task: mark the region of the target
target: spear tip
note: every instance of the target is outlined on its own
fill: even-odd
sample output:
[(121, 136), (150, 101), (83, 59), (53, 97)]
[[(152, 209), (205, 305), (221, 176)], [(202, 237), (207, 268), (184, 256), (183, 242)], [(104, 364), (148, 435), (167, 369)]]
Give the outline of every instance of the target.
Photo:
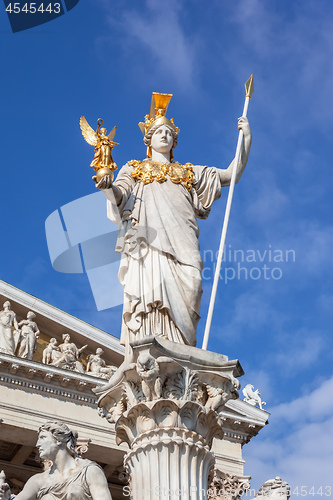
[(251, 98), (251, 97), (254, 92), (253, 75), (252, 73), (251, 75), (245, 84), (246, 96), (244, 97), (248, 97)]

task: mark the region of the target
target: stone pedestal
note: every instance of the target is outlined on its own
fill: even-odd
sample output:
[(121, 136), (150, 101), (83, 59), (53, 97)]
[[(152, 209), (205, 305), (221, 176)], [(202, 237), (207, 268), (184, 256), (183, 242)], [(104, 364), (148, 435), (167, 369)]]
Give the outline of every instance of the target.
[(106, 385), (96, 391), (99, 395), (100, 414), (110, 422), (115, 422), (117, 443), (126, 442), (130, 449), (124, 460), (130, 479), (129, 489), (133, 500), (143, 499), (150, 500), (157, 498), (199, 500), (207, 499), (208, 475), (216, 460), (210, 450), (213, 437), (222, 439), (223, 433), (219, 412), (228, 400), (238, 398), (239, 383), (236, 378), (243, 373), (238, 361), (231, 361), (225, 356), (151, 337), (131, 344), (132, 353)]

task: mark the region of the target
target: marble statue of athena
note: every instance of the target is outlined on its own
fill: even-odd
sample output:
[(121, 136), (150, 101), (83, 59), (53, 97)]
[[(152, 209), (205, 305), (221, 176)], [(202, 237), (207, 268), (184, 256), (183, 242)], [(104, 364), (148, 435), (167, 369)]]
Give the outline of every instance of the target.
[[(204, 219), (208, 217), (213, 202), (220, 197), (221, 187), (230, 185), (234, 162), (226, 169), (188, 164), (182, 165), (173, 159), (173, 151), (177, 143), (179, 130), (172, 120), (166, 118), (167, 107), (172, 95), (153, 93), (151, 111), (139, 125), (144, 137), (144, 142), (147, 147), (147, 157), (142, 161), (133, 160), (122, 166), (114, 183), (109, 175), (104, 177), (95, 186), (103, 191), (107, 199), (107, 216), (119, 225), (119, 233), (115, 251), (122, 253), (118, 278), (124, 287), (124, 300), (121, 341), (124, 345), (149, 335), (155, 335), (176, 342), (194, 346), (196, 342), (196, 330), (200, 315), (200, 304), (202, 292), (201, 272), (203, 266), (199, 250), (197, 218)], [(236, 182), (240, 179), (246, 165), (251, 145), (251, 132), (247, 118), (241, 117), (238, 121), (238, 130), (243, 129), (244, 137), (242, 151), (237, 173)]]

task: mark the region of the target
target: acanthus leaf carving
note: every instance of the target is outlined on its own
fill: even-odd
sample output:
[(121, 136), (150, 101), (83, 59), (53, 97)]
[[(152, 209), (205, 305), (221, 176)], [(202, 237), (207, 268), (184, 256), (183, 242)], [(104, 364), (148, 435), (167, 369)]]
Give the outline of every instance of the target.
[(208, 481), (209, 487), (209, 500), (241, 500), (241, 496), (245, 493), (250, 489), (250, 477), (241, 477), (225, 473), (215, 468), (211, 470)]
[(124, 381), (123, 384), (123, 388), (126, 396), (127, 408), (130, 408), (138, 403), (144, 399), (144, 395), (142, 391), (139, 387), (138, 385), (131, 381)]
[(99, 406), (105, 407), (105, 411), (100, 413), (111, 422), (115, 422), (123, 412), (127, 412), (143, 402), (150, 403), (161, 400), (167, 400), (181, 403), (190, 402), (198, 403), (206, 412), (212, 410), (218, 414), (229, 399), (238, 397), (234, 382), (238, 382), (232, 373), (237, 373), (235, 362), (220, 361), (220, 366), (214, 363), (209, 364), (206, 360), (201, 365), (199, 361), (192, 362), (191, 357), (187, 358), (185, 363), (181, 363), (176, 354), (172, 358), (169, 350), (166, 356), (163, 350), (159, 350), (152, 343), (147, 340), (137, 342), (128, 361), (124, 362), (104, 387), (94, 389), (96, 393), (100, 395)]

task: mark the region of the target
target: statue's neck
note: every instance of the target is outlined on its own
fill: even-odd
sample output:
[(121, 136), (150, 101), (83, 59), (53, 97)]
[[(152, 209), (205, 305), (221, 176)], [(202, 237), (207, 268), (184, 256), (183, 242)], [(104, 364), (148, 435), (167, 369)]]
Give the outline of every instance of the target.
[(53, 461), (53, 469), (57, 469), (61, 475), (66, 476), (66, 473), (75, 468), (75, 466), (76, 466), (74, 457), (70, 455), (68, 451), (63, 449), (60, 449), (57, 454), (54, 460)]
[(166, 164), (171, 163), (170, 152), (166, 153), (162, 153), (155, 151), (152, 148), (152, 161), (154, 161)]

